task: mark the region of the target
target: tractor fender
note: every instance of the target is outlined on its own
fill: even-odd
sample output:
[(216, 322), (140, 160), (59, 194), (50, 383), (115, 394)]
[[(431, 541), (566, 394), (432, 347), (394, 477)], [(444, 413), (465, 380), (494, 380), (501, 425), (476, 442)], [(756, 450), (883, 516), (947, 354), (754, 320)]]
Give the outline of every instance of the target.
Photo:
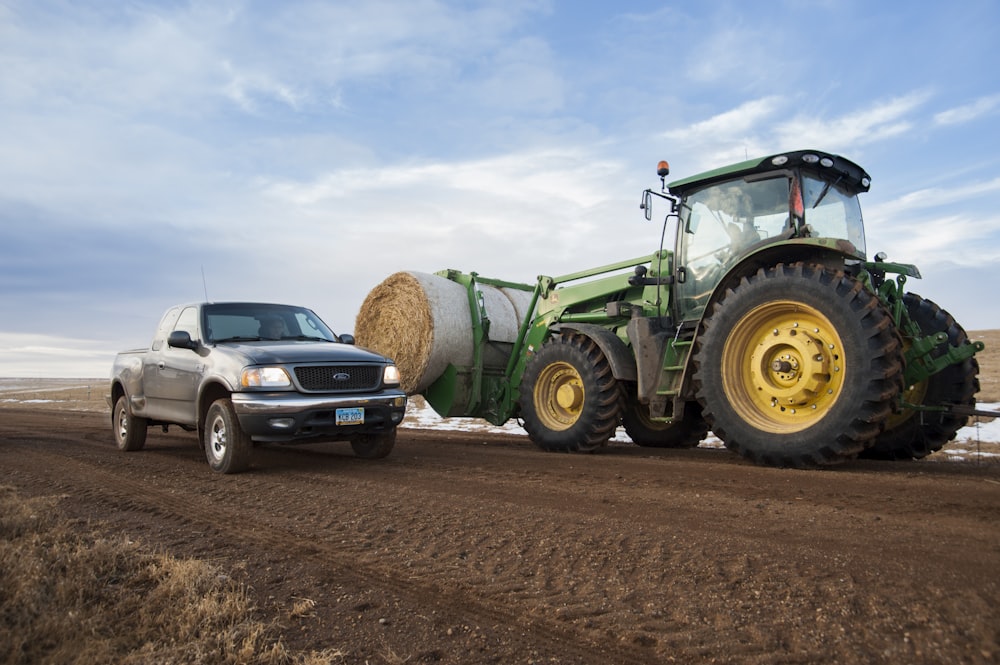
[(599, 347), (611, 366), (613, 375), (617, 380), (636, 381), (637, 377), (636, 360), (629, 346), (610, 330), (596, 324), (580, 323), (572, 323), (570, 324), (561, 324), (557, 327), (559, 332), (576, 332), (589, 338)]
[(780, 264), (804, 263), (821, 265), (834, 270), (844, 270), (846, 261), (856, 261), (863, 260), (863, 256), (852, 244), (845, 240), (822, 238), (807, 238), (805, 239), (792, 239), (758, 248), (753, 248), (739, 259), (738, 263), (731, 268), (715, 288), (704, 311), (703, 317), (712, 310), (712, 305), (721, 298), (728, 288), (733, 288), (744, 278), (756, 273), (760, 269), (767, 269)]

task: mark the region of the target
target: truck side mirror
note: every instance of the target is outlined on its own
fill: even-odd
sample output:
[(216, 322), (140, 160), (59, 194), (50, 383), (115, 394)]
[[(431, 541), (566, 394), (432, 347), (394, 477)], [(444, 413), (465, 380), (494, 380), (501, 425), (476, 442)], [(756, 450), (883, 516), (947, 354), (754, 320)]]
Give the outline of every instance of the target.
[(352, 334), (342, 333), (338, 337), (341, 343), (352, 345), (356, 344), (355, 343), (355, 339)]
[(170, 333), (167, 340), (168, 346), (174, 348), (183, 348), (192, 350), (196, 350), (198, 347), (198, 343), (192, 339), (188, 331), (176, 330)]

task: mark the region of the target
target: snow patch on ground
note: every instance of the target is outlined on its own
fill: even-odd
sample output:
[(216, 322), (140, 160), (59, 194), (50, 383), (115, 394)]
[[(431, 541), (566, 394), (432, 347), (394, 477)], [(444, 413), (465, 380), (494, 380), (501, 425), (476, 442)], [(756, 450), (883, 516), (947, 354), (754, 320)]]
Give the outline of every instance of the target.
[[(512, 420), (498, 427), (478, 418), (442, 418), (420, 398), (411, 398), (403, 426), (419, 429), (510, 434), (526, 436), (526, 433), (516, 420)], [(954, 441), (941, 451), (948, 459), (959, 460), (978, 458), (1000, 458), (1000, 453), (977, 450), (978, 444), (989, 443), (1000, 443), (1000, 418), (987, 420), (979, 417), (971, 419), (972, 423), (958, 431)], [(709, 448), (724, 448), (723, 442), (710, 431), (707, 437), (701, 442), (700, 447)], [(623, 428), (619, 428), (612, 440), (625, 443), (631, 442)], [(1000, 403), (979, 403), (977, 409), (991, 411), (1000, 411)], [(935, 459), (934, 454), (927, 459)]]

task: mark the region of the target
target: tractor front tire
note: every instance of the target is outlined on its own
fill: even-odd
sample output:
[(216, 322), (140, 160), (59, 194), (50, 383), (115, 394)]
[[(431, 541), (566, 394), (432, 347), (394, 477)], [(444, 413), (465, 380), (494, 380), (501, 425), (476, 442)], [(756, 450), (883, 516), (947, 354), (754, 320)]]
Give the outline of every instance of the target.
[[(884, 432), (878, 436), (873, 446), (861, 452), (863, 458), (893, 460), (919, 459), (939, 450), (969, 421), (967, 417), (931, 411), (922, 412), (904, 407), (899, 413), (890, 416)], [(903, 393), (903, 402), (919, 406), (961, 405), (975, 407), (975, 395), (979, 390), (978, 363), (973, 356), (959, 363), (951, 365), (925, 380), (906, 387)], [(969, 343), (967, 334), (951, 315), (933, 302), (913, 293), (905, 293), (903, 301), (912, 321), (917, 324), (924, 335), (931, 335), (943, 332), (947, 334), (947, 342), (942, 342), (931, 352), (931, 357), (939, 357), (947, 352), (950, 347), (958, 347)]]
[(818, 266), (798, 263), (762, 269), (727, 290), (705, 321), (694, 352), (694, 385), (710, 428), (729, 449), (758, 464), (797, 468), (833, 464), (855, 456), (873, 441), (889, 418), (892, 405), (902, 388), (902, 343), (880, 301), (853, 277)]
[(625, 398), (625, 405), (622, 415), (622, 424), (629, 438), (636, 444), (643, 447), (666, 448), (694, 448), (706, 437), (708, 429), (707, 424), (701, 414), (701, 407), (696, 403), (688, 403), (684, 417), (681, 421), (669, 423), (652, 420), (649, 413), (649, 407), (639, 402), (633, 393)]
[(618, 385), (609, 363), (595, 342), (580, 334), (570, 333), (552, 337), (528, 360), (520, 389), (520, 412), (524, 427), (533, 442), (542, 450), (566, 452), (591, 452), (605, 445), (616, 429), (621, 417), (621, 399)]

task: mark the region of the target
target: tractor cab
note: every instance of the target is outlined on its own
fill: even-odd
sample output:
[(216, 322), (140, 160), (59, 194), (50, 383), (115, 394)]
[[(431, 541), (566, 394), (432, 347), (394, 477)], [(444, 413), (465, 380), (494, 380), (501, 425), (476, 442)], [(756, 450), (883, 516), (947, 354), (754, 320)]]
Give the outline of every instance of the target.
[(834, 245), (841, 255), (864, 261), (866, 252), (861, 210), (857, 195), (868, 190), (870, 179), (860, 167), (840, 157), (816, 151), (797, 151), (745, 162), (670, 183), (664, 190), (674, 201), (678, 220), (675, 262), (675, 314), (680, 321), (699, 319), (716, 288), (742, 262), (779, 242), (826, 248)]

